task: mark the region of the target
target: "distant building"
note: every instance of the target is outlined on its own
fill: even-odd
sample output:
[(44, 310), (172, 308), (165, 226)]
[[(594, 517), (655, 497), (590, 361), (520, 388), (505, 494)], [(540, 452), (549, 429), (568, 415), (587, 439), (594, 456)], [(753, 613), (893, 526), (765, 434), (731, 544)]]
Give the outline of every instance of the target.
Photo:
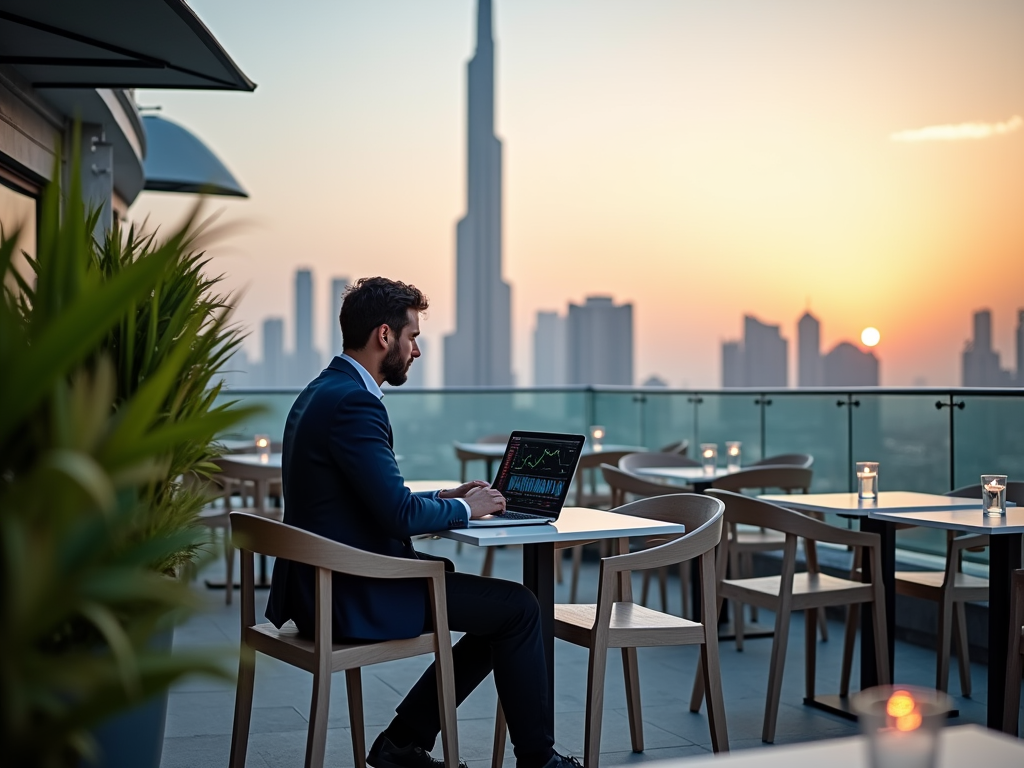
[(798, 387), (813, 387), (822, 386), (823, 380), (822, 359), (820, 341), (820, 323), (808, 310), (799, 320), (797, 326), (798, 348)]
[(313, 286), (312, 271), (305, 269), (298, 269), (295, 274), (295, 338), (293, 366), (289, 383), (296, 386), (304, 386), (318, 374), (320, 369), (319, 356), (314, 347), (313, 332)]
[(426, 388), (426, 383), (425, 368), (427, 352), (429, 342), (421, 336), (417, 338), (417, 344), (421, 353), (420, 357), (414, 360), (409, 370), (407, 380), (404, 386), (414, 388)]
[(1015, 344), (1016, 360), (1016, 370), (1015, 385), (1019, 387), (1024, 387), (1024, 308), (1018, 311), (1018, 322), (1016, 330)]
[(271, 387), (279, 387), (288, 385), (287, 371), (284, 347), (284, 331), (283, 318), (266, 318), (263, 323), (263, 359), (261, 367), (262, 377), (262, 386)]
[(744, 333), (743, 350), (745, 386), (784, 387), (788, 386), (788, 342), (781, 337), (779, 326), (763, 323), (748, 314), (744, 319)]
[(992, 316), (990, 310), (981, 310), (973, 315), (973, 339), (966, 344), (962, 357), (962, 385), (966, 387), (989, 387), (1010, 386), (1013, 378), (1011, 372), (1002, 369), (999, 354), (992, 348)]
[(656, 374), (652, 374), (646, 379), (644, 381), (641, 386), (645, 387), (662, 388), (668, 388), (668, 382)]
[(583, 305), (569, 304), (567, 335), (568, 355), (568, 383), (592, 385), (633, 385), (633, 333), (632, 304), (614, 305), (612, 297), (603, 296), (588, 296)]
[(741, 341), (727, 341), (722, 343), (722, 388), (733, 388), (745, 386), (745, 379), (743, 363), (743, 346)]
[(329, 323), (330, 333), (328, 337), (330, 341), (330, 346), (327, 352), (328, 360), (342, 353), (342, 341), (339, 318), (342, 302), (350, 281), (345, 277), (331, 279), (331, 305)]
[(861, 350), (849, 342), (840, 342), (822, 359), (823, 386), (879, 386), (879, 363), (877, 357), (871, 352)]
[(533, 357), (534, 387), (566, 385), (568, 368), (566, 339), (567, 331), (567, 319), (556, 312), (540, 311), (536, 317), (536, 324), (533, 336)]

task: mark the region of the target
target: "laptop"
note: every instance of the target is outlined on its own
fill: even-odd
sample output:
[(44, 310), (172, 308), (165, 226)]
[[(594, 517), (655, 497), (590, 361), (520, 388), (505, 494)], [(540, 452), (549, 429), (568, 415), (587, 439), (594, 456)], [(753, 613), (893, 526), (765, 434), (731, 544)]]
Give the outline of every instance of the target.
[(526, 525), (551, 523), (557, 520), (566, 498), (579, 461), (585, 440), (583, 435), (517, 431), (511, 434), (492, 486), (506, 498), (506, 510), (503, 514), (470, 520), (469, 527)]

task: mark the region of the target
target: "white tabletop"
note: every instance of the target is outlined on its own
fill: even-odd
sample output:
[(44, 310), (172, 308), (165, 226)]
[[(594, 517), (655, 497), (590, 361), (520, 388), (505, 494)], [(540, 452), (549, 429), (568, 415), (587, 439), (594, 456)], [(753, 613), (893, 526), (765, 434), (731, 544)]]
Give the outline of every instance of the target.
[(255, 466), (264, 466), (272, 468), (281, 469), (282, 465), (282, 453), (272, 453), (268, 455), (252, 454), (230, 454), (220, 457), (219, 461), (224, 462), (232, 462)]
[(869, 514), (869, 518), (919, 526), (996, 535), (1001, 534), (1024, 534), (1024, 508), (1008, 506), (1006, 516), (991, 517), (984, 514), (979, 500), (974, 502), (973, 509), (938, 510), (911, 512), (877, 512), (873, 511)]
[(672, 480), (683, 481), (688, 483), (705, 481), (709, 482), (734, 473), (737, 470), (731, 470), (726, 467), (716, 467), (710, 472), (700, 466), (695, 467), (643, 467), (630, 470), (635, 474), (655, 477)]
[[(457, 449), (489, 458), (501, 458), (505, 453), (506, 443), (465, 443), (454, 441), (454, 445)], [(596, 451), (588, 442), (583, 449), (581, 455), (590, 455), (605, 452), (620, 452), (624, 451), (635, 452), (646, 452), (646, 448), (642, 446), (619, 444), (604, 444)]]
[[(795, 745), (751, 748), (714, 756), (661, 761), (650, 764), (650, 768), (757, 768), (819, 768), (824, 765), (833, 768), (862, 768), (869, 765), (866, 737), (862, 736), (830, 739)], [(987, 768), (1018, 768), (1024, 764), (1024, 742), (976, 725), (965, 725), (943, 729), (941, 733), (936, 768), (961, 768), (981, 763)]]
[(857, 493), (781, 494), (761, 495), (757, 498), (794, 510), (843, 514), (847, 515), (876, 517), (875, 512), (912, 512), (917, 513), (936, 510), (980, 509), (980, 499), (947, 496), (943, 495), (897, 491), (884, 491), (879, 493), (876, 500), (859, 499)]
[(534, 544), (565, 541), (581, 541), (662, 534), (682, 534), (686, 532), (684, 526), (617, 513), (580, 507), (565, 507), (555, 523), (522, 526), (465, 528), (435, 532), (438, 536), (478, 546), (490, 546), (520, 544)]

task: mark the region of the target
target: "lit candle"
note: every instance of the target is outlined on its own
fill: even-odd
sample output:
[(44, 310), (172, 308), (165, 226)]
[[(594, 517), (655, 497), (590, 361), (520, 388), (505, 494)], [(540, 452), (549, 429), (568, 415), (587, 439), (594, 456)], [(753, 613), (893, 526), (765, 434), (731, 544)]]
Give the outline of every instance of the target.
[(265, 434), (257, 434), (255, 437), (255, 445), (261, 461), (263, 463), (268, 463), (271, 451), (271, 443), (270, 436)]
[(868, 740), (869, 764), (872, 768), (934, 768), (939, 733), (952, 706), (952, 699), (946, 694), (938, 691), (908, 686), (881, 686), (861, 691), (852, 698), (851, 705)]
[(856, 473), (858, 485), (858, 498), (865, 499), (873, 500), (877, 498), (878, 492), (878, 462), (858, 462), (856, 466)]
[(714, 475), (717, 467), (717, 444), (706, 443), (701, 445), (701, 455), (704, 474), (709, 476)]
[(739, 471), (741, 464), (741, 449), (742, 443), (739, 441), (731, 441), (726, 443), (727, 449), (727, 467), (730, 472), (734, 472)]
[(590, 431), (592, 448), (595, 451), (601, 451), (603, 447), (603, 439), (605, 438), (606, 432), (605, 427), (598, 425), (594, 425), (590, 427)]
[(1006, 514), (1006, 501), (1007, 475), (984, 475), (981, 477), (982, 483), (982, 504), (985, 514), (989, 516), (1002, 516)]

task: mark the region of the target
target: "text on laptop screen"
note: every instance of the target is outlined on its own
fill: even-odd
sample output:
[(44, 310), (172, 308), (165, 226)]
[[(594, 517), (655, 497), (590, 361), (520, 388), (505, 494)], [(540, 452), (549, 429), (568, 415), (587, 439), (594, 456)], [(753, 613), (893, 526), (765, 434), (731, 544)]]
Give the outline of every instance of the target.
[(508, 508), (519, 511), (554, 514), (559, 511), (571, 484), (582, 442), (579, 438), (567, 439), (513, 435), (493, 485), (499, 490), (506, 499)]

